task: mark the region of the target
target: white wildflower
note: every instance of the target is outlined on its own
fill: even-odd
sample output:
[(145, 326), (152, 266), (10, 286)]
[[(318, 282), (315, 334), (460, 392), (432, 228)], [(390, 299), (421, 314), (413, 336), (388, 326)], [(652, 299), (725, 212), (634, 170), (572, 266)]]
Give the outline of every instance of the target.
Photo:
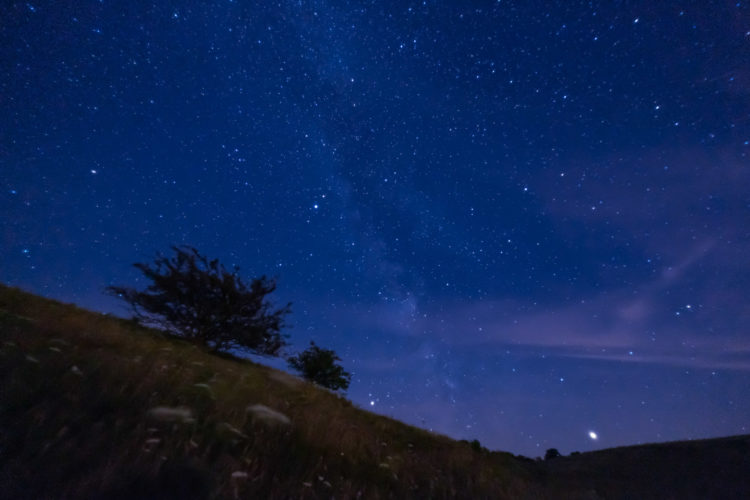
[(280, 424), (287, 425), (291, 424), (290, 419), (285, 415), (264, 405), (258, 404), (248, 406), (247, 411), (255, 418), (269, 424)]
[(194, 385), (194, 387), (205, 390), (207, 394), (211, 399), (215, 399), (215, 396), (211, 386), (205, 383), (197, 383), (192, 385)]
[(151, 409), (147, 412), (149, 416), (154, 419), (164, 421), (174, 421), (189, 422), (193, 421), (191, 410), (183, 407), (175, 407), (177, 408), (160, 406)]

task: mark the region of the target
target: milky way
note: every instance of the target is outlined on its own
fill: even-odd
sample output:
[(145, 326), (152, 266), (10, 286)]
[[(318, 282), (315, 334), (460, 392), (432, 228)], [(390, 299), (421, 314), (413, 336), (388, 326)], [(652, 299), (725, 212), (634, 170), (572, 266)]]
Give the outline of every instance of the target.
[(479, 439), (484, 446), (537, 457), (553, 446), (563, 453), (625, 444), (747, 433), (750, 426), (750, 157), (750, 8), (746, 2), (676, 2), (382, 1), (247, 1), (101, 2), (17, 2), (0, 7), (0, 256), (0, 281), (99, 311), (126, 314), (123, 306), (102, 292), (108, 284), (142, 285), (132, 262), (148, 261), (174, 244), (189, 244), (250, 276), (265, 274), (279, 277), (278, 302), (293, 301), (290, 338), (298, 349), (312, 340), (337, 351), (353, 375), (349, 396), (358, 405), (456, 438)]

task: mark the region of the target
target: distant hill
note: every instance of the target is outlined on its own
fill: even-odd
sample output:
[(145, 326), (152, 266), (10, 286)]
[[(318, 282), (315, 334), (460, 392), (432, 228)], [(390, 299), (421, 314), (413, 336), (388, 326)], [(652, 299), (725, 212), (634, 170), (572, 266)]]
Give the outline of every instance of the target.
[(612, 449), (538, 462), (454, 440), (357, 408), (350, 401), (285, 373), (229, 356), (218, 356), (188, 342), (137, 326), (129, 321), (87, 311), (0, 285), (0, 498), (598, 498), (750, 498), (750, 436)]
[(649, 498), (672, 499), (696, 498), (705, 499), (750, 499), (750, 435), (723, 438), (641, 445), (601, 450), (545, 461), (542, 465), (548, 492), (564, 493), (574, 491), (582, 498)]

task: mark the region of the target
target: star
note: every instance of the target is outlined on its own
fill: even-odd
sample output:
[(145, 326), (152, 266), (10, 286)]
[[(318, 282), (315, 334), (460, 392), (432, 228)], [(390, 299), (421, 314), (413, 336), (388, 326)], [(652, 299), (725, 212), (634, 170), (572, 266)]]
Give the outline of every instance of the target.
[[(659, 26), (628, 2), (552, 2), (541, 12), (526, 2), (492, 2), (492, 9), (432, 8), (430, 1), (399, 9), (339, 9), (331, 2), (251, 2), (252, 10), (230, 0), (186, 0), (177, 8), (130, 11), (89, 8), (85, 20), (64, 1), (55, 10), (24, 0), (8, 11), (0, 30), (12, 78), (0, 79), (8, 112), (0, 113), (2, 163), (0, 280), (68, 302), (117, 314), (119, 306), (97, 292), (109, 285), (137, 285), (131, 265), (183, 243), (240, 269), (243, 278), (275, 274), (279, 301), (292, 302), (293, 319), (285, 330), (294, 348), (313, 340), (336, 351), (357, 373), (347, 397), (372, 411), (384, 393), (395, 418), (425, 427), (417, 416), (432, 411), (435, 430), (453, 437), (468, 437), (461, 412), (471, 413), (471, 434), (494, 449), (534, 455), (536, 442), (569, 448), (599, 440), (596, 431), (565, 432), (565, 425), (582, 414), (596, 415), (582, 425), (620, 421), (617, 435), (608, 427), (606, 443), (644, 443), (657, 435), (647, 417), (659, 412), (662, 439), (684, 440), (686, 429), (703, 436), (737, 433), (737, 414), (750, 414), (750, 323), (745, 306), (750, 273), (747, 227), (750, 140), (749, 103), (741, 98), (749, 28), (705, 19), (735, 20), (746, 3), (692, 2), (690, 9), (667, 12)], [(512, 437), (492, 420), (502, 404), (504, 424), (534, 436), (533, 442)], [(559, 419), (532, 418), (559, 411)], [(694, 390), (706, 379), (712, 390)]]

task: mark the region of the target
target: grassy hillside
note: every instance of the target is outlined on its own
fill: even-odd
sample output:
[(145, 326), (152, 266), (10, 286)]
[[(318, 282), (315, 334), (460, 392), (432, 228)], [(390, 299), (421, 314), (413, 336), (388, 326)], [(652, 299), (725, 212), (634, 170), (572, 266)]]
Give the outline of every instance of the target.
[(213, 355), (192, 344), (138, 327), (128, 322), (33, 296), (15, 289), (0, 287), (0, 490), (10, 497), (145, 497), (204, 498), (208, 497), (381, 498), (470, 496), (476, 498), (516, 498), (529, 494), (532, 472), (527, 465), (508, 454), (477, 452), (471, 446), (358, 409), (345, 399), (283, 373), (247, 361)]
[(551, 498), (750, 498), (750, 438), (746, 437), (612, 449), (538, 462), (480, 449), (359, 409), (343, 398), (284, 373), (243, 360), (213, 354), (182, 340), (168, 337), (121, 319), (93, 313), (0, 285), (0, 496), (10, 498)]

